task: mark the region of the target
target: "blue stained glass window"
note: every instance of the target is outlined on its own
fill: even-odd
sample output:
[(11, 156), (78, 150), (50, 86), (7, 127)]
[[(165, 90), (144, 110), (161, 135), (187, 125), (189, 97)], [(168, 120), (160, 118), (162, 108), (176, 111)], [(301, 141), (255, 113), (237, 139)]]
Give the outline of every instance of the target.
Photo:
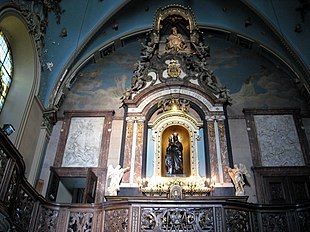
[(0, 90), (0, 112), (2, 111), (8, 92), (12, 81), (13, 69), (13, 63), (11, 50), (8, 41), (2, 31), (0, 31), (0, 77), (1, 81)]

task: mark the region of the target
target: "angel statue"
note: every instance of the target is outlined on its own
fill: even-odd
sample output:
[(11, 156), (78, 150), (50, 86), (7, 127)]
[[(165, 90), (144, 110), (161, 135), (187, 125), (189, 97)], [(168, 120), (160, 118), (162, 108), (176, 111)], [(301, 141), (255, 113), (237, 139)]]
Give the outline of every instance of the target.
[(120, 184), (124, 173), (128, 172), (130, 168), (129, 167), (125, 168), (121, 168), (120, 164), (119, 166), (118, 164), (114, 169), (112, 164), (108, 166), (107, 175), (107, 180), (109, 180), (109, 183), (107, 188), (106, 195), (111, 196), (117, 196), (117, 193), (120, 189)]
[(240, 163), (239, 166), (239, 168), (237, 164), (234, 165), (234, 168), (231, 168), (227, 166), (224, 168), (226, 168), (228, 173), (232, 180), (235, 188), (235, 195), (238, 196), (244, 196), (245, 191), (244, 190), (245, 181), (245, 177), (250, 177), (250, 176), (245, 166), (245, 165)]

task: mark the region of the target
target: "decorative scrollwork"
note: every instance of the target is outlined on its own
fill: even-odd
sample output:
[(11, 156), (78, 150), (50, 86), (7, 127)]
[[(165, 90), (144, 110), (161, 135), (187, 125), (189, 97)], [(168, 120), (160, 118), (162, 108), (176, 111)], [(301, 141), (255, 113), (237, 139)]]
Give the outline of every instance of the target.
[(14, 222), (20, 227), (25, 229), (25, 231), (28, 231), (29, 225), (30, 225), (31, 217), (34, 206), (34, 200), (22, 189), (20, 189), (18, 193), (15, 201), (15, 205), (13, 217)]
[(199, 215), (199, 219), (198, 217), (199, 224), (201, 228), (202, 229), (208, 231), (213, 231), (214, 226), (214, 222), (213, 211), (212, 209), (206, 209), (205, 211), (200, 214)]
[(262, 213), (262, 221), (263, 231), (273, 232), (277, 232), (279, 231), (284, 232), (289, 231), (287, 218), (285, 213)]
[(196, 231), (205, 231), (209, 232), (214, 231), (214, 225), (213, 208), (204, 208), (200, 209), (194, 208), (146, 208), (142, 209), (141, 218), (141, 231)]
[(302, 211), (297, 213), (298, 220), (299, 226), (301, 231), (310, 231), (310, 219), (309, 221), (310, 215), (310, 210), (306, 211)]
[(11, 178), (11, 179), (8, 190), (6, 194), (5, 203), (8, 208), (13, 204), (13, 200), (15, 197), (15, 195), (17, 187), (17, 174), (16, 167), (13, 171)]
[(158, 102), (158, 108), (160, 109), (158, 113), (158, 114), (169, 111), (180, 111), (184, 113), (188, 113), (190, 109), (190, 103), (188, 100), (184, 99), (177, 99), (174, 98), (170, 99), (165, 99)]
[(1, 183), (4, 176), (4, 173), (9, 159), (2, 149), (0, 151), (0, 183)]
[(49, 134), (51, 134), (53, 127), (57, 121), (57, 110), (56, 108), (52, 108), (47, 110), (43, 113), (43, 117), (42, 126), (46, 128)]
[(40, 211), (40, 215), (38, 228), (37, 231), (40, 232), (45, 232), (47, 231), (52, 232), (56, 232), (56, 228), (59, 212), (56, 210), (49, 209), (42, 207)]
[(225, 210), (226, 214), (226, 220), (227, 232), (231, 232), (235, 231), (242, 232), (246, 232), (250, 230), (249, 227), (249, 217), (248, 212), (240, 210), (231, 209), (227, 209)]
[(144, 230), (154, 230), (154, 229), (156, 225), (156, 215), (150, 211), (148, 210), (144, 211), (143, 210), (141, 217), (141, 229)]
[(29, 31), (32, 35), (34, 39), (38, 54), (41, 60), (42, 65), (45, 69), (45, 64), (42, 60), (43, 54), (46, 52), (43, 52), (44, 44), (44, 39), (48, 25), (48, 13), (54, 12), (56, 17), (56, 23), (60, 25), (61, 16), (64, 12), (60, 5), (61, 0), (44, 0), (32, 1), (14, 0), (10, 0), (19, 7), (21, 14), (25, 17)]
[(129, 210), (127, 209), (117, 209), (113, 210), (107, 210), (105, 213), (105, 218), (104, 231), (116, 231), (123, 232), (127, 231), (128, 227), (128, 216)]
[(93, 213), (89, 212), (83, 212), (85, 213), (77, 212), (71, 212), (68, 226), (68, 232), (77, 232), (75, 231), (91, 232), (92, 230)]

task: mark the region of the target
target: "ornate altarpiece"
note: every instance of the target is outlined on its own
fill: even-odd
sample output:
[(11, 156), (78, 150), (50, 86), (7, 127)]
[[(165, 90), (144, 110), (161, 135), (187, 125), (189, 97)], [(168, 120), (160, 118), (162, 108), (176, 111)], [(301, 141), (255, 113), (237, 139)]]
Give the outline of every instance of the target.
[[(219, 83), (218, 79), (209, 68), (207, 61), (210, 54), (210, 48), (205, 43), (204, 38), (197, 25), (191, 9), (176, 5), (158, 9), (153, 25), (153, 29), (148, 32), (140, 57), (136, 64), (131, 87), (127, 89), (122, 98), (127, 113), (126, 118), (126, 131), (124, 153), (121, 159), (122, 167), (130, 167), (130, 171), (124, 175), (122, 187), (137, 187), (161, 190), (176, 183), (193, 192), (206, 191), (207, 178), (212, 178), (214, 184), (218, 187), (232, 187), (229, 177), (224, 169), (225, 165), (230, 167), (232, 160), (227, 148), (227, 128), (225, 118), (225, 106), (230, 103), (227, 88)], [(173, 134), (177, 134), (183, 146), (183, 169), (181, 173), (169, 173), (167, 163), (167, 150), (169, 138)], [(200, 167), (204, 167), (205, 172), (201, 173)], [(197, 146), (201, 142), (204, 146)]]

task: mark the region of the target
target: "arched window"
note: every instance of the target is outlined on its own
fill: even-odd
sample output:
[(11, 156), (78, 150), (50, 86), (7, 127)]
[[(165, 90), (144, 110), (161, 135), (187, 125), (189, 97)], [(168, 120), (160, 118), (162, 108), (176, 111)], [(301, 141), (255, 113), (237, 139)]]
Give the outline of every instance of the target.
[(13, 67), (13, 63), (11, 50), (8, 41), (2, 31), (0, 31), (0, 77), (1, 81), (0, 90), (0, 113), (2, 110), (12, 81)]

